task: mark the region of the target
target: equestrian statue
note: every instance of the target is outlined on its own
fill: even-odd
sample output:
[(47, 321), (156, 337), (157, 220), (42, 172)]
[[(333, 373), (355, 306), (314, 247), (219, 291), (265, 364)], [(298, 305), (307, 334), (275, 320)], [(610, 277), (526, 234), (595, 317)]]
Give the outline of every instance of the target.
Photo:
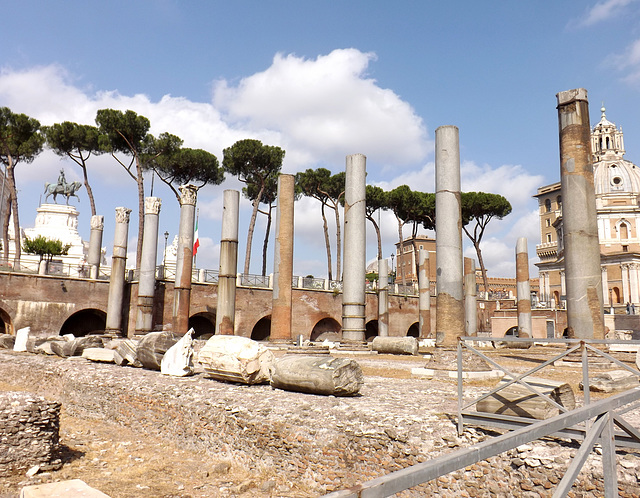
[(56, 184), (46, 182), (44, 193), (46, 194), (45, 203), (51, 194), (53, 197), (54, 201), (57, 205), (57, 195), (64, 195), (66, 198), (66, 204), (68, 205), (71, 196), (76, 197), (80, 202), (80, 198), (75, 194), (82, 186), (82, 182), (76, 181), (67, 184), (63, 169), (62, 168)]

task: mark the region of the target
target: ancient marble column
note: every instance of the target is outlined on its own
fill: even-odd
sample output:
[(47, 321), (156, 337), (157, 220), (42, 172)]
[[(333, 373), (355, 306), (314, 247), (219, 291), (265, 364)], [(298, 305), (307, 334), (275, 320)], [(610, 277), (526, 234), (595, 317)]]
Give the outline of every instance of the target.
[(136, 323), (136, 335), (143, 335), (152, 331), (153, 307), (155, 291), (159, 214), (161, 206), (161, 199), (156, 197), (147, 197), (145, 200), (145, 216), (143, 242), (139, 275)]
[(180, 187), (180, 214), (178, 238), (178, 248), (177, 252), (173, 310), (172, 318), (173, 322), (173, 332), (180, 335), (186, 334), (188, 329), (193, 260), (194, 226), (195, 218), (195, 207), (197, 199), (197, 189), (194, 185), (188, 184)]
[(561, 175), (561, 189), (563, 204), (563, 233), (567, 296), (567, 324), (577, 338), (604, 338), (604, 325), (600, 260), (600, 249), (598, 237), (594, 181), (590, 142), (591, 130), (590, 126), (587, 93), (585, 89), (575, 89), (557, 93), (559, 129)]
[(216, 334), (234, 335), (235, 329), (235, 312), (236, 284), (238, 241), (239, 197), (239, 190), (224, 190), (223, 197), (222, 229), (220, 249), (220, 261), (218, 283), (218, 293), (216, 317)]
[(365, 213), (366, 157), (362, 154), (347, 155), (346, 164), (344, 222), (344, 254), (343, 279), (342, 332), (342, 339), (346, 342), (363, 342), (365, 338), (365, 287), (366, 265), (366, 223)]
[(104, 216), (100, 215), (95, 215), (91, 217), (91, 227), (89, 245), (87, 259), (87, 263), (89, 267), (91, 279), (97, 279), (99, 275), (99, 271), (101, 260), (101, 248), (104, 225)]
[(278, 180), (275, 238), (272, 310), (270, 341), (289, 341), (293, 338), (291, 334), (292, 314), (292, 294), (293, 260), (295, 177), (289, 174), (280, 174)]
[(105, 334), (113, 336), (117, 336), (122, 335), (122, 318), (127, 249), (129, 218), (131, 209), (123, 207), (117, 207), (115, 216), (116, 221), (110, 280), (109, 288), (105, 329)]
[(464, 258), (464, 291), (465, 299), (464, 303), (465, 311), (465, 334), (468, 336), (475, 336), (477, 333), (477, 294), (476, 275), (475, 260), (471, 258)]
[(419, 306), (419, 334), (420, 338), (428, 338), (431, 334), (431, 321), (430, 298), (429, 262), (429, 254), (427, 250), (423, 249), (419, 249), (418, 254), (418, 270)]
[(527, 242), (527, 238), (521, 237), (517, 239), (516, 248), (516, 281), (517, 299), (518, 321), (519, 336), (524, 337), (533, 337), (532, 332), (531, 298), (529, 276), (529, 262)]
[(456, 126), (447, 125), (437, 128), (435, 132), (436, 218), (436, 258), (437, 268), (436, 289), (437, 293), (436, 308), (436, 343), (440, 346), (454, 346), (458, 337), (464, 335), (465, 319), (463, 300), (463, 274), (461, 204), (459, 142), (459, 132)]
[(385, 259), (378, 259), (378, 281), (379, 285), (378, 294), (378, 336), (383, 337), (387, 337), (389, 334), (388, 286), (389, 282), (388, 261)]

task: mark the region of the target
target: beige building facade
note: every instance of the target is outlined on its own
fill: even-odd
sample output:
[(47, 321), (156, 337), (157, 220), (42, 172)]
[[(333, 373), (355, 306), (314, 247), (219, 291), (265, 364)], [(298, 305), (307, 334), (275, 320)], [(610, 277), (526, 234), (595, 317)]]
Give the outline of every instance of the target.
[[(624, 158), (625, 152), (622, 129), (607, 120), (603, 106), (600, 121), (591, 132), (591, 142), (596, 198), (598, 233), (600, 248), (604, 307), (607, 311), (620, 313), (640, 311), (640, 207), (640, 168)], [(547, 307), (564, 308), (565, 293), (562, 206), (560, 182), (538, 188), (536, 197), (538, 201), (541, 241), (537, 248), (539, 275), (539, 300)]]

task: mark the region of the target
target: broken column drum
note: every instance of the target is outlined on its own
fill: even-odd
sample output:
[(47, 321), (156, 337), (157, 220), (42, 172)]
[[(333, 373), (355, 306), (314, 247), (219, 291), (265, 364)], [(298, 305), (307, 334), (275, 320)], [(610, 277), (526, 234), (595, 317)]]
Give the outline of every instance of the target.
[(159, 214), (161, 206), (161, 199), (156, 197), (147, 197), (145, 200), (145, 216), (143, 242), (141, 262), (139, 272), (136, 325), (136, 334), (143, 335), (152, 331), (153, 319), (153, 305), (155, 292), (158, 232), (158, 228)]
[(471, 258), (464, 258), (464, 279), (465, 311), (465, 333), (469, 336), (475, 336), (477, 333), (477, 296), (476, 275), (475, 260)]
[(280, 174), (278, 180), (276, 220), (276, 234), (274, 252), (274, 273), (272, 299), (272, 313), (270, 341), (288, 341), (292, 339), (291, 333), (292, 313), (292, 299), (294, 216), (295, 179), (293, 175), (287, 174)]
[(128, 232), (129, 220), (131, 209), (123, 207), (116, 207), (116, 223), (114, 237), (114, 242), (111, 271), (109, 287), (105, 333), (111, 335), (120, 335), (122, 332), (122, 308), (124, 292)]
[(527, 239), (523, 237), (517, 239), (516, 248), (516, 272), (518, 327), (519, 335), (525, 337), (532, 337), (531, 292), (530, 294), (529, 271), (529, 263), (527, 243)]
[(584, 88), (557, 93), (560, 151), (563, 236), (567, 311), (567, 324), (577, 338), (604, 338), (604, 323), (602, 301), (602, 287), (600, 259), (600, 249), (598, 237), (595, 192), (590, 138), (591, 130), (589, 121), (587, 92)]
[(423, 249), (419, 249), (418, 254), (418, 270), (419, 306), (419, 336), (423, 339), (431, 336), (431, 321), (430, 298), (429, 263), (429, 254), (427, 250)]
[(87, 263), (89, 267), (90, 273), (89, 275), (91, 279), (97, 279), (99, 275), (99, 271), (101, 260), (101, 247), (103, 235), (104, 223), (104, 216), (98, 215), (92, 216), (90, 221), (91, 227), (88, 253), (87, 258)]
[(224, 190), (223, 197), (222, 229), (220, 249), (220, 261), (218, 283), (218, 293), (216, 317), (216, 334), (234, 335), (235, 325), (236, 274), (237, 270), (238, 235), (239, 205), (239, 192), (235, 190)]
[(388, 272), (388, 261), (385, 259), (378, 259), (378, 281), (379, 285), (378, 294), (378, 336), (383, 337), (388, 336), (389, 325), (388, 292), (389, 283), (388, 281), (389, 277)]
[(436, 216), (436, 258), (437, 266), (436, 289), (437, 294), (436, 307), (436, 341), (439, 346), (454, 346), (458, 337), (464, 334), (465, 323), (463, 299), (462, 234), (459, 144), (459, 132), (456, 126), (448, 125), (437, 128), (435, 134)]
[(180, 186), (180, 216), (174, 293), (173, 314), (173, 332), (179, 335), (184, 335), (188, 330), (193, 259), (193, 248), (195, 213), (195, 207), (197, 199), (197, 187), (191, 184)]
[(347, 155), (346, 164), (344, 222), (344, 260), (343, 283), (342, 326), (342, 339), (347, 342), (363, 342), (365, 338), (365, 287), (366, 265), (366, 228), (365, 224), (366, 192), (365, 184), (366, 176), (366, 157), (362, 154)]

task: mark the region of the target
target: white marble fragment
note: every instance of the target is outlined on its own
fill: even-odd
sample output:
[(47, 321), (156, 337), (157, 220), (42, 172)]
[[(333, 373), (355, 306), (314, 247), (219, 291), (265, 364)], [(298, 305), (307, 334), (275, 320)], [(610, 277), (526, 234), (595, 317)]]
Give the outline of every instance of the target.
[(192, 335), (194, 331), (192, 327), (176, 344), (167, 350), (162, 359), (161, 364), (161, 373), (165, 375), (169, 375), (181, 377), (187, 376), (193, 374), (193, 361), (192, 363), (193, 354)]
[(16, 333), (16, 337), (13, 350), (19, 352), (27, 352), (27, 342), (29, 338), (30, 331), (30, 327), (20, 328)]

